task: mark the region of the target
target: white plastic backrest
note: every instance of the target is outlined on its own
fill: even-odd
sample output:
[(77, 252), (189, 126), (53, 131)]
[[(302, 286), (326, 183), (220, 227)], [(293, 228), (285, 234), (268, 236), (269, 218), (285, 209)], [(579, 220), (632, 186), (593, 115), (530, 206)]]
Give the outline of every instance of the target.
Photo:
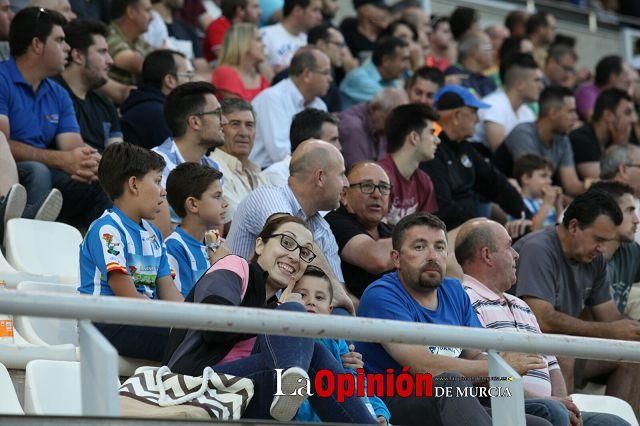
[(18, 272), (18, 271), (9, 264), (1, 250), (0, 251), (0, 274), (14, 274)]
[(28, 363), (25, 374), (24, 409), (26, 414), (39, 415), (57, 415), (78, 416), (82, 415), (80, 366), (79, 362), (36, 360)]
[(9, 415), (24, 414), (11, 379), (7, 370), (4, 365), (0, 364), (0, 415)]
[(573, 401), (581, 411), (603, 413), (614, 414), (628, 422), (633, 426), (638, 426), (639, 424), (632, 408), (629, 403), (621, 399), (615, 397), (598, 395), (576, 394), (572, 394), (571, 397)]
[(82, 236), (78, 230), (68, 225), (62, 223), (24, 219), (11, 219), (7, 224), (5, 235), (6, 260), (17, 270), (42, 275), (58, 275), (63, 283), (75, 284), (79, 282), (79, 247), (82, 241)]
[[(14, 320), (16, 328), (27, 342), (38, 345), (50, 345), (69, 344), (78, 345), (78, 341), (77, 320), (69, 319), (39, 317), (15, 316)], [(76, 294), (76, 290), (74, 286), (63, 284), (27, 281), (23, 281), (17, 285), (17, 291), (35, 291), (53, 293)]]

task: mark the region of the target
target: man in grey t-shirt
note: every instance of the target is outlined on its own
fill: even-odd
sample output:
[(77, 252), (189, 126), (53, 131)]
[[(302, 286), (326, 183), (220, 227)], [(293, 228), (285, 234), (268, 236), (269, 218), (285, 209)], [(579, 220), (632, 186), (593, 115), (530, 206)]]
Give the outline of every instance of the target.
[[(606, 261), (603, 255), (607, 246), (618, 238), (618, 226), (623, 222), (623, 215), (615, 199), (606, 193), (598, 190), (591, 190), (575, 198), (564, 213), (563, 223), (555, 228), (547, 228), (526, 236), (513, 245), (520, 255), (517, 272), (516, 294), (528, 304), (536, 316), (543, 332), (593, 337), (640, 341), (640, 324), (621, 315), (612, 299), (606, 273)], [(582, 380), (608, 375), (607, 394), (618, 396), (630, 403), (637, 413), (640, 408), (640, 393), (635, 391), (635, 382), (640, 379), (640, 364), (588, 360), (575, 371), (581, 373)], [(574, 390), (575, 358), (558, 358), (566, 383), (569, 395)], [(584, 310), (591, 314), (591, 320), (579, 319)]]
[(495, 152), (493, 162), (508, 176), (512, 175), (514, 161), (526, 154), (536, 154), (549, 160), (553, 165), (553, 171), (562, 185), (564, 192), (572, 196), (578, 195), (584, 191), (584, 186), (578, 177), (574, 163), (572, 146), (569, 140), (568, 135), (577, 119), (575, 98), (570, 90), (564, 88), (551, 86), (543, 90), (539, 100), (540, 110), (539, 117), (536, 122), (518, 124), (509, 134), (504, 142)]

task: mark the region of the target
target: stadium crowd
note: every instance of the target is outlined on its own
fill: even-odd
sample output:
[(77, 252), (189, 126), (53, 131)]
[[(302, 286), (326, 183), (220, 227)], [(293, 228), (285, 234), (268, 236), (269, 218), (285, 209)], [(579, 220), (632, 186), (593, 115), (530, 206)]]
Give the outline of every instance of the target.
[[(429, 16), (417, 1), (352, 0), (356, 15), (334, 23), (340, 0), (220, 0), (218, 18), (198, 0), (29, 0), (29, 4), (0, 0), (0, 231), (0, 242), (8, 219), (19, 217), (66, 222), (81, 230), (79, 294), (264, 308), (317, 314), (348, 315), (427, 323), (640, 341), (640, 236), (637, 232), (640, 189), (640, 76), (620, 55), (603, 55), (594, 70), (579, 69), (575, 37), (558, 33), (553, 14), (511, 11), (502, 24), (483, 28), (479, 11), (460, 6), (447, 16)], [(121, 355), (160, 362), (179, 373), (199, 375), (205, 367), (253, 379), (257, 390), (244, 415), (249, 418), (377, 424), (491, 424), (490, 402), (485, 398), (349, 397), (341, 404), (332, 398), (275, 395), (275, 369), (284, 369), (283, 380), (313, 379), (318, 370), (384, 372), (388, 369), (441, 376), (450, 387), (486, 386), (476, 378), (489, 376), (487, 353), (460, 348), (355, 342), (100, 324), (96, 325)], [(501, 354), (524, 379), (527, 425), (628, 425), (619, 416), (579, 410), (568, 395), (592, 380), (606, 385), (606, 394), (626, 400), (640, 414), (640, 365), (514, 353)]]

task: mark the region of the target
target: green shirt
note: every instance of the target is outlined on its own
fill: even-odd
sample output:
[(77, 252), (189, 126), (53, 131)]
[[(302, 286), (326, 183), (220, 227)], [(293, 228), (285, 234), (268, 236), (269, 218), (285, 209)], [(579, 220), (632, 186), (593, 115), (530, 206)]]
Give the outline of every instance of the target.
[[(139, 37), (132, 43), (127, 40), (116, 23), (111, 23), (109, 27), (108, 47), (110, 56), (113, 58), (118, 54), (124, 51), (131, 50), (138, 52), (144, 57), (154, 49), (140, 37)], [(109, 72), (109, 77), (118, 82), (129, 85), (133, 85), (136, 84), (136, 76), (129, 72), (119, 68), (113, 65)]]
[(607, 278), (611, 286), (614, 300), (620, 312), (624, 312), (632, 285), (640, 280), (640, 245), (635, 242), (630, 243), (622, 243), (612, 258), (608, 263), (607, 268)]

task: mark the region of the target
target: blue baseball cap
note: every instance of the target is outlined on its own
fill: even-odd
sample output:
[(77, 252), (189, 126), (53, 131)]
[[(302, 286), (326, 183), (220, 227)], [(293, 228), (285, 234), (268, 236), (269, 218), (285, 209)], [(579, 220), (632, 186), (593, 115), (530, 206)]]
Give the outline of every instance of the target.
[(465, 106), (478, 109), (489, 108), (489, 104), (482, 102), (468, 89), (459, 85), (446, 85), (437, 92), (434, 99), (434, 104), (437, 110), (440, 111), (455, 109)]

